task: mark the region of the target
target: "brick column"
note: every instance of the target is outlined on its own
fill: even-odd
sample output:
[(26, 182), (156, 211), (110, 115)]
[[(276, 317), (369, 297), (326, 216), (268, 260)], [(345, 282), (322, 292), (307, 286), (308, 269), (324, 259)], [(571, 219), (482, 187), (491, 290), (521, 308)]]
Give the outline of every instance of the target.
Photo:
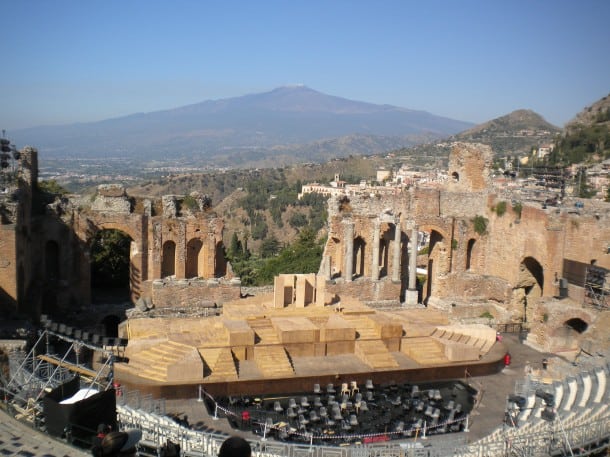
[(380, 222), (378, 218), (374, 222), (374, 226), (372, 248), (372, 260), (371, 277), (374, 281), (379, 279), (379, 255), (380, 233)]
[(409, 274), (408, 289), (406, 293), (406, 303), (409, 305), (416, 305), (418, 301), (417, 282), (416, 274), (417, 264), (418, 231), (417, 226), (413, 223), (411, 230), (409, 260)]
[(344, 242), (345, 248), (344, 277), (345, 281), (352, 281), (353, 273), (353, 247), (354, 223), (351, 221), (343, 221), (344, 227)]
[(401, 233), (400, 220), (397, 216), (395, 223), (395, 234), (393, 250), (392, 275), (392, 282), (400, 282), (400, 269), (401, 247)]

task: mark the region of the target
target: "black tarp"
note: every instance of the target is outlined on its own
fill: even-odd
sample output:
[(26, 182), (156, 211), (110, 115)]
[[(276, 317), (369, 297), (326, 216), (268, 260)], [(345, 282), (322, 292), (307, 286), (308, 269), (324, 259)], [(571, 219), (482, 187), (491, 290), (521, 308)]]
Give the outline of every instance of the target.
[(99, 392), (85, 399), (69, 404), (61, 404), (60, 402), (71, 397), (80, 390), (80, 377), (75, 377), (43, 396), (43, 410), (47, 432), (52, 435), (60, 437), (66, 435), (66, 431), (71, 434), (72, 440), (80, 446), (88, 446), (96, 432), (99, 424), (108, 424), (116, 431), (116, 398), (114, 389)]

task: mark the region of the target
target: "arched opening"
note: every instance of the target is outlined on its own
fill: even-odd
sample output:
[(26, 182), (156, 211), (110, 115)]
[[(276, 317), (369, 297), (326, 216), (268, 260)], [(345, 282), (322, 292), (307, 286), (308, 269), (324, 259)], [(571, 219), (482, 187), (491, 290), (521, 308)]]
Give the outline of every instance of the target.
[(120, 318), (115, 315), (108, 315), (102, 320), (102, 324), (104, 329), (103, 332), (103, 336), (110, 337), (118, 337), (118, 326), (120, 323)]
[(588, 328), (588, 324), (583, 320), (579, 318), (573, 318), (568, 320), (563, 324), (566, 326), (572, 329), (578, 333), (580, 334), (585, 332)]
[(473, 259), (473, 254), (474, 248), (476, 241), (475, 239), (470, 239), (467, 244), (466, 261), (466, 271), (474, 270), (472, 261)]
[(389, 255), (388, 250), (389, 252), (389, 242), (385, 237), (380, 240), (380, 254), (379, 261), (380, 259), (379, 272), (379, 276), (380, 278), (384, 277), (388, 275)]
[(202, 248), (203, 244), (201, 240), (197, 238), (190, 240), (187, 244), (186, 266), (185, 267), (186, 278), (193, 278), (203, 276), (203, 264), (200, 260), (200, 256), (202, 256)]
[(90, 249), (91, 273), (91, 286), (92, 302), (97, 303), (115, 303), (124, 302), (130, 300), (131, 270), (131, 247), (132, 239), (122, 231), (114, 229), (104, 229), (98, 231), (92, 241)]
[(44, 260), (45, 276), (43, 302), (42, 306), (46, 313), (53, 314), (53, 313), (57, 306), (57, 299), (58, 287), (60, 276), (60, 256), (58, 243), (54, 241), (48, 241), (45, 245), (45, 253)]
[(227, 272), (227, 265), (223, 243), (219, 241), (216, 243), (215, 256), (215, 266), (214, 270), (215, 274), (215, 277), (221, 277), (226, 276)]
[(543, 269), (540, 263), (534, 257), (526, 257), (521, 264), (520, 272), (519, 285), (526, 289), (526, 295), (529, 295), (533, 297), (538, 297), (542, 296), (543, 292), (544, 278)]
[(550, 346), (553, 351), (577, 351), (580, 347), (581, 334), (587, 330), (588, 324), (583, 320), (579, 318), (572, 318), (563, 322), (563, 325), (554, 330), (550, 336)]
[(429, 258), (428, 261), (427, 269), (426, 286), (426, 295), (424, 299), (423, 297), (423, 303), (427, 306), (430, 296), (431, 298), (432, 292), (432, 287), (433, 267), (433, 263), (434, 265), (433, 259)]
[(454, 182), (459, 182), (459, 174), (457, 172), (453, 172), (451, 175), (453, 183)]
[(328, 246), (328, 251), (330, 254), (330, 278), (332, 279), (340, 277), (342, 273), (343, 261), (344, 261), (341, 247), (342, 247), (340, 239), (335, 237), (331, 237)]
[(176, 247), (175, 242), (171, 241), (166, 241), (163, 245), (162, 253), (161, 276), (163, 278), (173, 276), (175, 275), (175, 255)]
[(353, 270), (355, 277), (361, 277), (365, 275), (365, 251), (366, 243), (363, 238), (357, 236), (354, 241), (354, 245), (353, 250), (354, 254), (353, 259)]

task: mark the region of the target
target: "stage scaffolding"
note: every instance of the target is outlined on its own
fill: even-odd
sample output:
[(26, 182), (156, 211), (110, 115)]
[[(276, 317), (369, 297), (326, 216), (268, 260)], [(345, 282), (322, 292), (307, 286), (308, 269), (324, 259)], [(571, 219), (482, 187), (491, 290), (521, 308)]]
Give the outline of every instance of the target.
[(42, 408), (40, 399), (48, 392), (76, 376), (80, 377), (81, 386), (102, 391), (111, 388), (113, 384), (113, 368), (115, 356), (113, 348), (97, 346), (85, 341), (75, 339), (67, 335), (46, 328), (39, 333), (38, 338), (29, 351), (17, 350), (9, 352), (9, 380), (2, 388), (2, 396), (9, 409), (13, 410), (16, 417), (35, 424), (39, 421)]

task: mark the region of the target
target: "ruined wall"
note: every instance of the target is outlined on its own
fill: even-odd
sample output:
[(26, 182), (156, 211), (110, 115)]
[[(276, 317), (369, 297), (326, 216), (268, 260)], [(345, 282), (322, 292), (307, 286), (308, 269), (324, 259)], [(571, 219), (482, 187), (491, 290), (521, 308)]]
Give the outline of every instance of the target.
[(327, 295), (335, 294), (339, 297), (344, 296), (351, 296), (356, 297), (362, 302), (393, 301), (398, 302), (401, 294), (401, 284), (393, 282), (387, 278), (383, 280), (373, 281), (369, 278), (360, 278), (350, 283), (347, 283), (343, 281), (339, 281), (327, 283), (326, 288)]
[[(591, 203), (592, 208), (586, 212), (555, 208), (543, 209), (534, 203), (523, 202), (520, 214), (513, 209), (513, 201), (503, 201), (493, 194), (489, 185), (491, 151), (487, 146), (463, 144), (456, 144), (451, 154), (449, 171), (452, 178), (446, 186), (439, 188), (412, 188), (397, 195), (385, 196), (367, 194), (333, 197), (329, 201), (329, 237), (324, 253), (323, 265), (329, 265), (332, 279), (344, 279), (344, 264), (348, 244), (354, 243), (354, 255), (364, 239), (365, 255), (363, 275), (354, 274), (361, 284), (341, 285), (346, 294), (351, 288), (368, 297), (377, 293), (366, 293), (362, 276), (371, 280), (371, 253), (374, 247), (374, 223), (381, 215), (390, 214), (399, 217), (403, 233), (401, 237), (401, 294), (406, 287), (408, 265), (407, 242), (410, 235), (407, 224), (415, 224), (419, 230), (431, 233), (430, 251), (424, 265), (431, 273), (424, 286), (423, 297), (447, 298), (458, 295), (468, 298), (496, 300), (505, 304), (508, 311), (517, 318), (525, 313), (528, 300), (556, 295), (558, 278), (562, 277), (563, 259), (569, 259), (610, 268), (610, 212), (607, 204)], [(488, 226), (482, 234), (475, 231), (474, 218), (483, 218)], [(374, 280), (368, 286), (374, 292), (376, 284)], [(353, 229), (346, 231), (346, 224), (353, 224)], [(352, 234), (353, 240), (345, 239), (348, 233)], [(504, 206), (504, 213), (498, 209)]]
[(8, 310), (26, 314), (32, 312), (32, 304), (30, 287), (36, 284), (35, 277), (35, 268), (32, 264), (31, 259), (34, 252), (31, 241), (36, 239), (32, 224), (32, 192), (38, 176), (38, 170), (37, 149), (27, 146), (21, 150), (15, 164), (16, 168), (14, 173), (5, 173), (1, 176), (5, 181), (0, 194), (0, 305)]
[(157, 280), (151, 281), (150, 288), (150, 297), (156, 308), (172, 308), (199, 307), (203, 304), (212, 302), (218, 305), (230, 301), (236, 300), (240, 298), (240, 285), (239, 281), (218, 280), (215, 279), (205, 280), (196, 279), (192, 280), (183, 279), (181, 280)]

